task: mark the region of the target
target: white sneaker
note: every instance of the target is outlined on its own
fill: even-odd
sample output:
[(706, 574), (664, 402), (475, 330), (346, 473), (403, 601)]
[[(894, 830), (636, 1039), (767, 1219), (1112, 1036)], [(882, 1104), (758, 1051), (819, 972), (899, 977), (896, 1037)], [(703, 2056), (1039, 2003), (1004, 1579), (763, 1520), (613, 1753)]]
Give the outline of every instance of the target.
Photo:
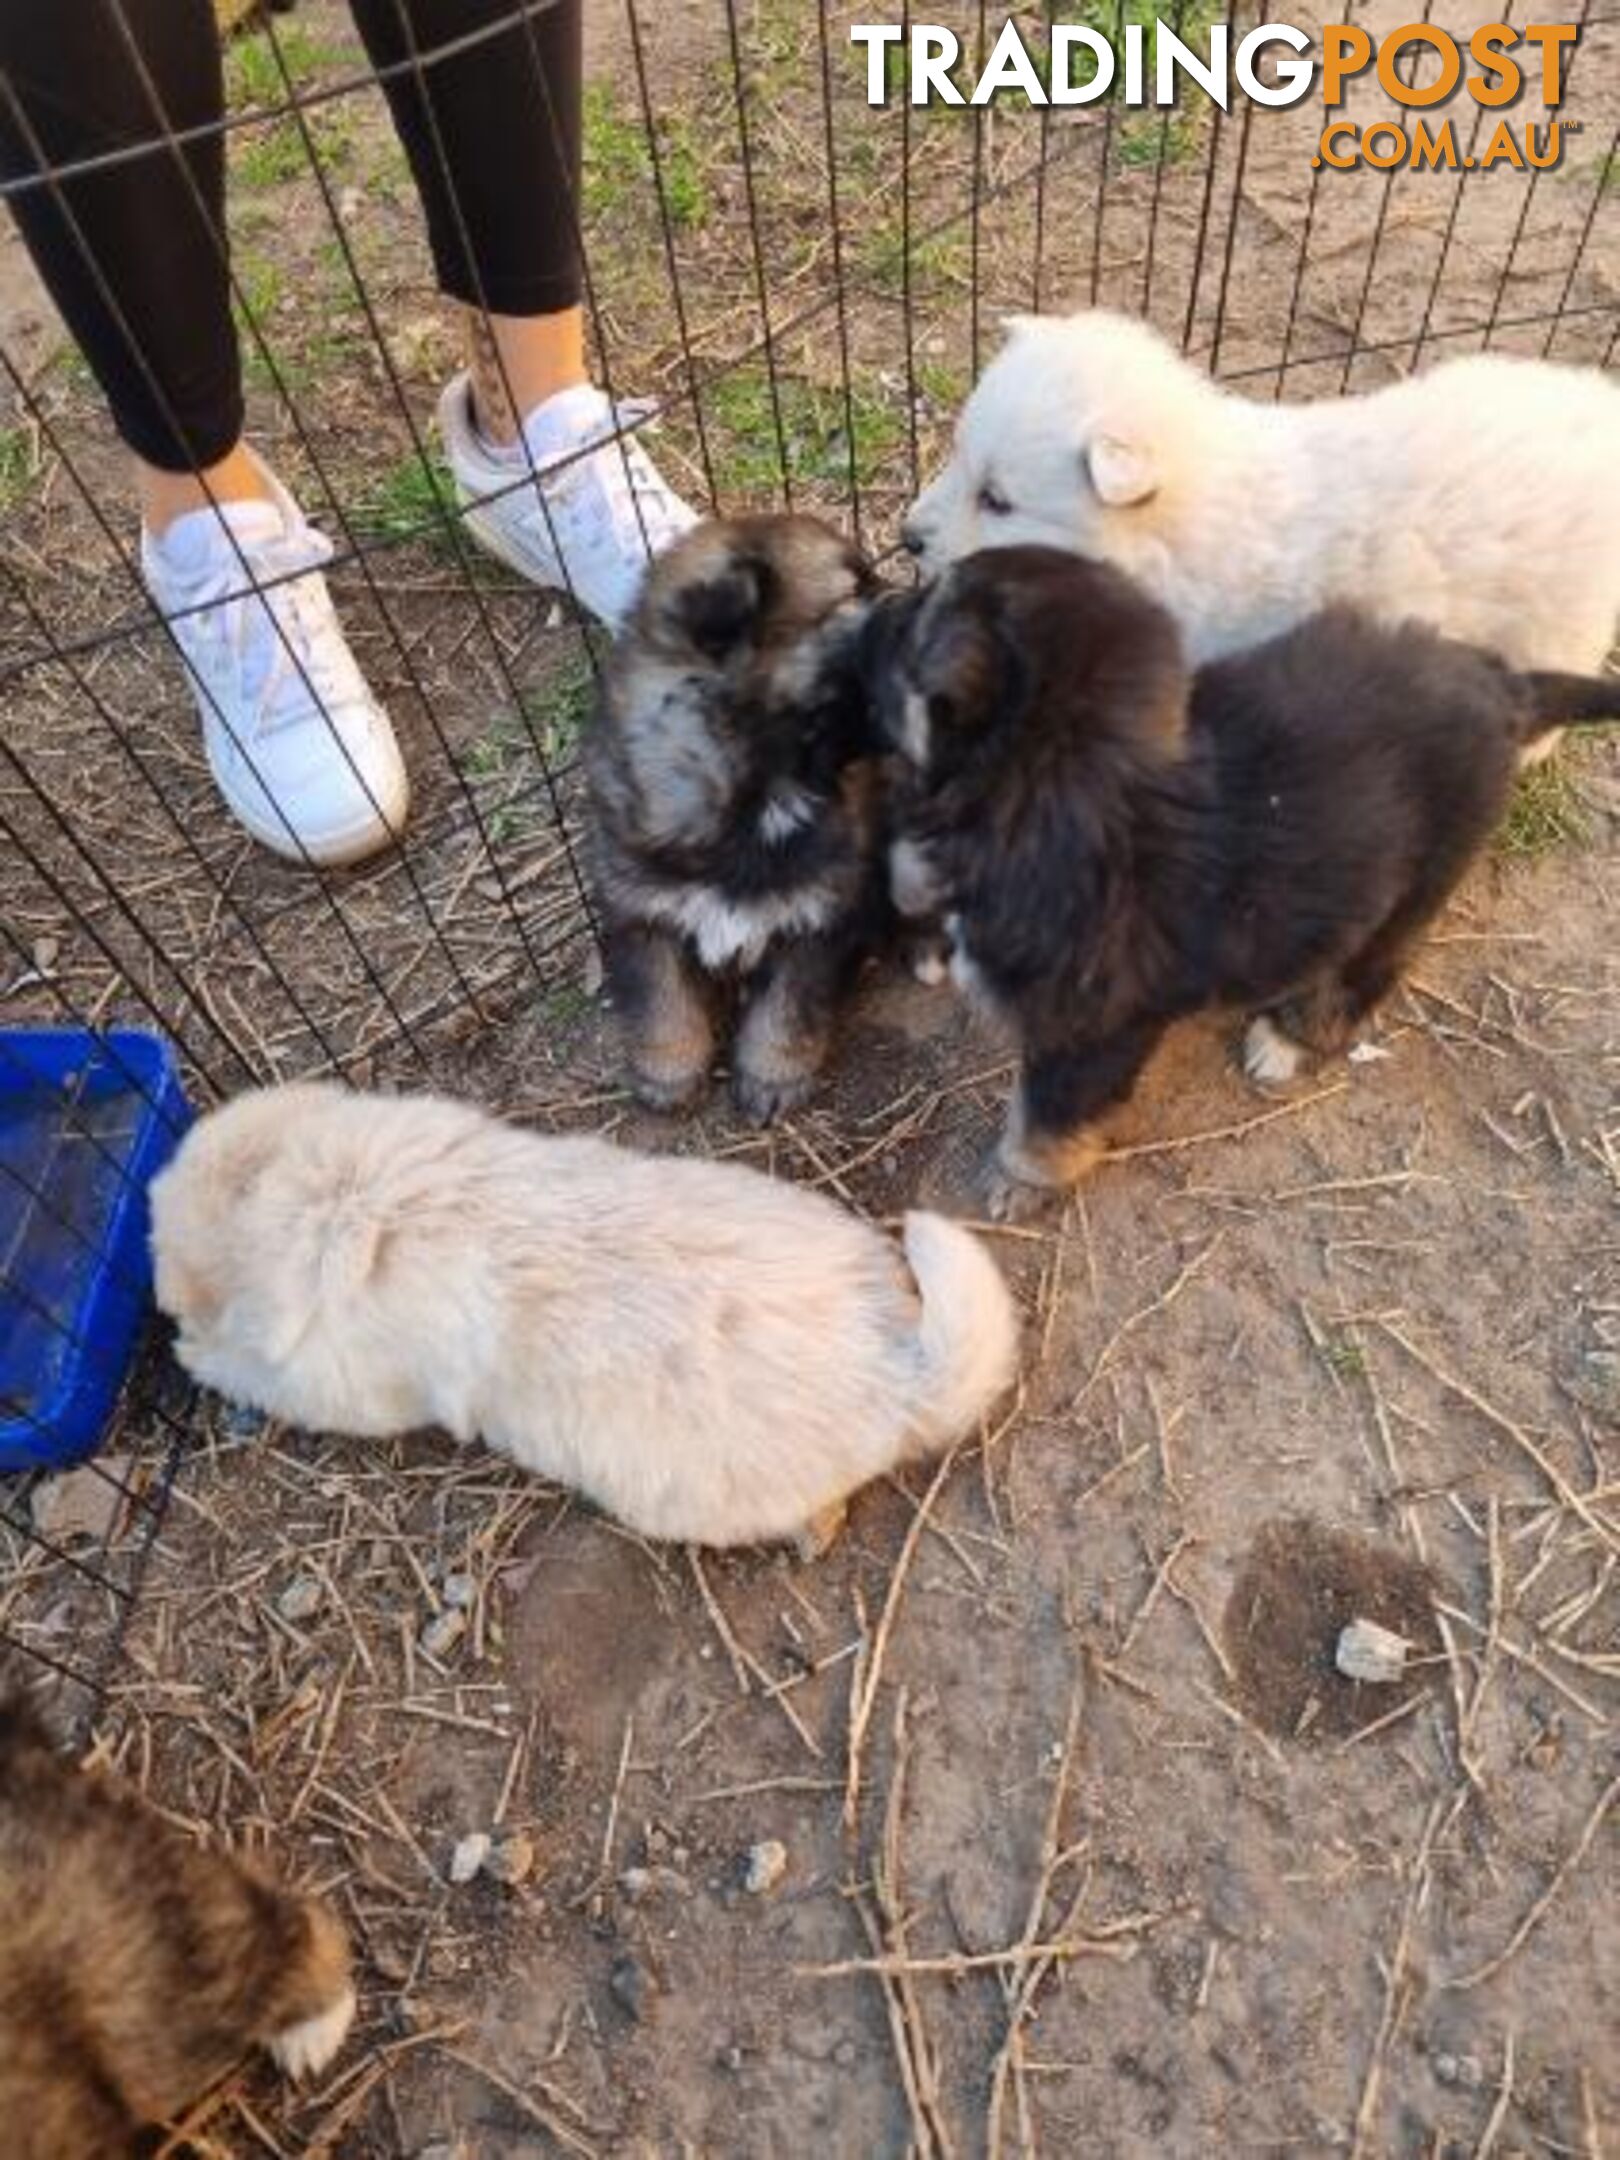
[(373, 697), (341, 631), (320, 567), (331, 558), (332, 544), (307, 523), (287, 492), (267, 473), (275, 497), (208, 507), (179, 516), (159, 540), (142, 531), (142, 566), (148, 589), (167, 618), (192, 677), (210, 769), (230, 810), (256, 840), (283, 857), (325, 865), (349, 864), (397, 839), (409, 806), (409, 782), (387, 714)]
[[(671, 491), (633, 434), (604, 441), (642, 416), (647, 408), (629, 401), (614, 405), (595, 385), (579, 385), (545, 401), (524, 420), (524, 444), (493, 447), (479, 430), (472, 404), (470, 378), (463, 372), (446, 386), (439, 403), (439, 426), (469, 530), (484, 548), (536, 584), (566, 589), (613, 630), (619, 627), (634, 601), (648, 562), (697, 522), (697, 513)], [(528, 478), (531, 469), (545, 478), (543, 491)]]

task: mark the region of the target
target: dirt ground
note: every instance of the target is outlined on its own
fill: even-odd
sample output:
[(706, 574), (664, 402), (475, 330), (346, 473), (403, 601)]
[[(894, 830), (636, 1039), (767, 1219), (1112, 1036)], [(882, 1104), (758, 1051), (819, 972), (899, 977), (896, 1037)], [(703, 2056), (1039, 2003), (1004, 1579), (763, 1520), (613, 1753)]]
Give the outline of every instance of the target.
[[(994, 1234), (1027, 1315), (1027, 1375), (1003, 1420), (951, 1462), (866, 1494), (823, 1561), (654, 1550), (502, 1465), (429, 1436), (378, 1448), (267, 1427), (164, 1378), (117, 1440), (142, 1474), (179, 1418), (188, 1448), (95, 1746), (185, 1823), (277, 1856), (345, 1910), (361, 1968), (358, 2035), (316, 2090), (293, 2094), (253, 2067), (164, 2147), (201, 2156), (831, 2155), (1602, 2154), (1620, 2137), (1620, 1929), (1616, 1925), (1620, 1344), (1614, 835), (1620, 741), (1565, 756), (1469, 883), (1364, 1057), (1277, 1100), (1242, 1085), (1224, 1026), (1186, 1029), (1155, 1064), (1104, 1165), (1060, 1225)], [(80, 1006), (137, 1015), (148, 997), (186, 1046), (198, 1091), (330, 1063), (402, 1083), (427, 1073), (539, 1125), (742, 1157), (889, 1219), (918, 1200), (965, 1211), (1008, 1084), (1008, 1052), (939, 992), (874, 972), (824, 1098), (765, 1139), (712, 1106), (677, 1129), (635, 1114), (622, 1093), (542, 752), (562, 803), (589, 667), (560, 609), (455, 560), (371, 347), (338, 302), (313, 183), (267, 158), (237, 171), (240, 235), (300, 419), (251, 371), (259, 433), (311, 488), (316, 464), (377, 555), (339, 570), (338, 592), (419, 774), (420, 817), (407, 858), (311, 889), (234, 838), (211, 803), (189, 712), (73, 475), (108, 500), (118, 469), (87, 387), (0, 235), (0, 341), (31, 388), (0, 546), (5, 740), (0, 1019), (49, 1011), (29, 956)], [(1259, 393), (1326, 393), (1441, 354), (1429, 330), (1572, 307), (1554, 350), (1601, 359), (1616, 319), (1615, 193), (1598, 183), (1620, 101), (1611, 25), (1588, 31), (1570, 93), (1588, 128), (1563, 174), (1312, 184), (1303, 117), (1162, 139), (1095, 116), (1045, 183), (1043, 301), (1146, 304)], [(780, 344), (800, 495), (865, 524), (880, 547), (970, 374), (973, 313), (1031, 301), (1038, 121), (996, 113), (982, 156), (1009, 192), (982, 224), (978, 284), (962, 227), (920, 248), (909, 324), (894, 279), (898, 119), (839, 92), (852, 402), (845, 408), (832, 308)], [(730, 93), (722, 9), (643, 23), (689, 218), (676, 231), (693, 348), (705, 365), (742, 351), (757, 328), (741, 175), (711, 124)], [(593, 6), (588, 218), (622, 236), (603, 256), (603, 318), (632, 390), (676, 396), (683, 381), (618, 10)], [(776, 320), (830, 290), (814, 23), (765, 1), (740, 8)], [(377, 110), (338, 102), (327, 143), (363, 280), (380, 294), (415, 422), (449, 360), (403, 181)], [(778, 457), (768, 383), (754, 362), (660, 436), (683, 485), (769, 501)], [(0, 1633), (49, 1649), (108, 1624), (110, 1601), (0, 1530)], [(942, 219), (970, 181), (969, 129), (925, 118), (912, 145), (919, 201)], [(1343, 1680), (1332, 1649), (1348, 1618), (1395, 1626), (1414, 1646), (1394, 1684)], [(349, 66), (341, 8), (302, 0), (313, 80)], [(45, 621), (62, 637), (132, 627), (84, 661), (37, 662)], [(1540, 351), (1545, 322), (1496, 341)]]

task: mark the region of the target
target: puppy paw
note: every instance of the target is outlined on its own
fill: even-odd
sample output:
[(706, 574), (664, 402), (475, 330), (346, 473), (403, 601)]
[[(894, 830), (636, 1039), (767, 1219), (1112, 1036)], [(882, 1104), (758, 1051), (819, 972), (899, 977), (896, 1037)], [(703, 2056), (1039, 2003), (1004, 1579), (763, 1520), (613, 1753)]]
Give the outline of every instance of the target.
[(982, 1182), (984, 1211), (988, 1220), (1010, 1224), (1034, 1224), (1051, 1218), (1060, 1211), (1066, 1198), (1066, 1189), (1048, 1184), (1031, 1182), (1009, 1170), (999, 1157), (992, 1157), (986, 1168)]
[(778, 1118), (803, 1106), (813, 1093), (816, 1081), (815, 1073), (764, 1076), (740, 1068), (734, 1075), (732, 1085), (733, 1102), (740, 1117), (754, 1128), (765, 1128)]
[(1304, 1047), (1285, 1033), (1270, 1015), (1260, 1014), (1251, 1021), (1245, 1034), (1241, 1053), (1244, 1073), (1251, 1083), (1264, 1091), (1285, 1088), (1299, 1076), (1308, 1061), (1308, 1054)]
[(632, 1067), (628, 1075), (629, 1084), (637, 1100), (650, 1110), (667, 1115), (684, 1113), (694, 1108), (704, 1095), (708, 1084), (708, 1070), (677, 1071)]
[(318, 2075), (336, 2055), (348, 2032), (357, 2004), (352, 1988), (346, 1988), (328, 2009), (283, 2029), (266, 2042), (267, 2050), (284, 2075), (297, 2082)]
[(847, 1520), (848, 1504), (847, 1499), (839, 1499), (820, 1509), (803, 1528), (794, 1540), (794, 1548), (799, 1559), (807, 1564), (823, 1558), (842, 1534)]
[(907, 956), (910, 971), (917, 982), (930, 988), (946, 983), (951, 973), (951, 945), (947, 937), (916, 938), (910, 945)]

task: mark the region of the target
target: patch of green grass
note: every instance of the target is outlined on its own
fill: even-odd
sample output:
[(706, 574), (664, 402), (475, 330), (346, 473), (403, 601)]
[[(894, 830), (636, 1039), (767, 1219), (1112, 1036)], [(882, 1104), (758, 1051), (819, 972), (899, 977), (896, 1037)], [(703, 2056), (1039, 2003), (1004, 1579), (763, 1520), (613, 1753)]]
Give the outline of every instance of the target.
[[(911, 277), (914, 288), (947, 285), (966, 289), (971, 279), (971, 237), (965, 228), (956, 228), (920, 238), (913, 232), (910, 251)], [(896, 294), (904, 289), (907, 236), (898, 217), (879, 219), (861, 243), (856, 254), (857, 267), (883, 291)]]
[[(1533, 860), (1588, 838), (1591, 830), (1591, 814), (1581, 795), (1578, 778), (1581, 749), (1566, 745), (1551, 757), (1523, 772), (1507, 815), (1494, 841), (1496, 854), (1507, 859)], [(1620, 718), (1620, 684), (1616, 683), (1616, 716)], [(1582, 736), (1583, 745), (1594, 738)]]
[(402, 200), (412, 193), (413, 185), (410, 164), (403, 148), (396, 137), (390, 135), (371, 145), (362, 179), (367, 195), (391, 202)]
[(50, 363), (51, 368), (70, 389), (77, 392), (96, 391), (98, 386), (88, 362), (77, 345), (69, 341), (59, 348)]
[(418, 540), (449, 552), (455, 548), (444, 521), (456, 512), (454, 485), (447, 466), (433, 452), (424, 457), (412, 450), (385, 472), (355, 506), (352, 523), (362, 537), (395, 541)]
[(706, 167), (690, 122), (676, 116), (661, 132), (660, 147), (666, 199), (672, 223), (679, 229), (696, 230), (706, 223), (714, 205)]
[(585, 652), (579, 652), (563, 665), (543, 690), (526, 693), (523, 700), (524, 719), (531, 739), (537, 742), (549, 766), (555, 769), (573, 756), (597, 698), (597, 676)]
[(582, 178), (581, 197), (586, 215), (597, 217), (625, 208), (645, 177), (647, 169), (641, 128), (621, 112), (611, 85), (600, 82), (587, 83), (583, 96)]
[(307, 170), (307, 159), (302, 139), (294, 122), (284, 121), (239, 133), (233, 141), (231, 167), (233, 182), (248, 190), (261, 191), (298, 177)]
[(592, 1000), (581, 984), (563, 984), (549, 993), (541, 1001), (541, 1013), (547, 1025), (559, 1032), (576, 1028), (591, 1012)]
[(497, 714), (481, 737), (462, 754), (462, 770), (469, 782), (501, 795), (483, 811), (486, 829), (493, 842), (506, 842), (527, 833), (549, 810), (543, 796), (539, 762), (555, 774), (573, 755), (596, 696), (596, 675), (585, 652), (577, 651), (544, 686), (523, 693), (518, 707)]
[(11, 510), (21, 501), (37, 476), (36, 445), (29, 429), (17, 427), (0, 430), (0, 512)]
[(293, 23), (276, 27), (274, 49), (268, 32), (260, 31), (231, 41), (225, 56), (225, 84), (227, 107), (234, 112), (286, 102), (286, 88), (277, 59), (277, 49), (294, 84), (299, 86), (329, 66), (355, 57), (353, 47), (320, 39)]
[(348, 259), (338, 239), (334, 236), (322, 240), (317, 247), (317, 259), (328, 285), (331, 306), (345, 310), (359, 309), (361, 293)]
[[(769, 102), (789, 90), (819, 78), (820, 56), (815, 14), (799, 0), (754, 0), (742, 41), (744, 70), (750, 79), (752, 93)], [(731, 81), (729, 59), (725, 68), (728, 85)]]
[[(656, 211), (657, 197), (652, 159), (641, 115), (621, 107), (610, 84), (599, 82), (586, 85), (583, 102), (582, 203), (586, 216), (596, 219), (625, 214), (631, 207)], [(698, 229), (708, 220), (713, 204), (707, 161), (691, 121), (673, 115), (658, 124), (658, 144), (664, 199), (672, 224), (678, 229)]]
[(1188, 162), (1197, 154), (1201, 132), (1199, 120), (1191, 114), (1166, 110), (1124, 119), (1115, 129), (1114, 146), (1115, 163), (1126, 170), (1172, 166)]
[[(290, 119), (237, 132), (232, 139), (231, 172), (233, 182), (249, 192), (260, 192), (311, 173), (310, 152), (295, 121)], [(347, 165), (354, 148), (353, 122), (333, 110), (307, 116), (313, 150), (324, 172), (333, 173)]]
[(1347, 1332), (1330, 1332), (1323, 1335), (1320, 1346), (1323, 1357), (1330, 1370), (1341, 1377), (1359, 1376), (1367, 1370), (1365, 1353), (1361, 1345)]
[[(780, 459), (768, 376), (762, 368), (743, 367), (724, 376), (710, 388), (707, 400), (716, 477), (723, 490), (747, 493), (774, 490), (780, 479)], [(798, 481), (848, 482), (850, 462), (843, 391), (779, 375), (778, 383), (789, 478)], [(885, 457), (899, 445), (904, 432), (904, 416), (896, 404), (857, 383), (852, 390), (855, 476), (859, 485), (868, 485)]]
[(233, 252), (232, 267), (236, 290), (232, 294), (232, 308), (237, 327), (245, 379), (260, 389), (274, 387), (275, 374), (260, 345), (268, 347), (284, 381), (292, 382), (291, 358), (277, 344), (272, 320), (284, 297), (284, 280), (278, 263), (258, 250), (238, 247)]
[(945, 411), (954, 411), (966, 398), (970, 385), (970, 378), (966, 370), (935, 360), (918, 360), (914, 372), (918, 391), (933, 405)]

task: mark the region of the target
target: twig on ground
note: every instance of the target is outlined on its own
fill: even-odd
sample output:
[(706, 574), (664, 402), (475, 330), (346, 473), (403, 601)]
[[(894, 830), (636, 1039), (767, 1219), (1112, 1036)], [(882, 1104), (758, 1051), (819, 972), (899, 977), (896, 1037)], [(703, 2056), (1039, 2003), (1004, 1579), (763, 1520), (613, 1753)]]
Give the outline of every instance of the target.
[(1175, 1138), (1133, 1144), (1109, 1150), (1108, 1160), (1112, 1162), (1181, 1153), (1198, 1146), (1239, 1138), (1283, 1118), (1295, 1115), (1346, 1090), (1350, 1083), (1346, 1080), (1340, 1080), (1322, 1088), (1259, 1113), (1249, 1119)]
[(709, 1617), (729, 1658), (740, 1694), (748, 1695), (753, 1690), (743, 1652), (707, 1579), (697, 1548), (688, 1546), (687, 1553), (690, 1568)]
[(1119, 1323), (1095, 1361), (1084, 1383), (1073, 1400), (1072, 1409), (1078, 1411), (1108, 1371), (1115, 1355), (1124, 1342), (1150, 1319), (1169, 1308), (1197, 1276), (1224, 1241), (1225, 1231), (1217, 1231), (1193, 1257), (1184, 1263), (1165, 1290)]
[(1473, 2160), (1486, 2160), (1493, 2151), (1513, 2097), (1515, 2057), (1515, 2036), (1510, 2027), (1504, 2037), (1502, 2070), (1499, 2085), (1491, 2111), (1474, 2151)]
[(1407, 2005), (1408, 1964), (1416, 1918), (1428, 1895), (1430, 1857), (1444, 1816), (1447, 1826), (1466, 1797), (1466, 1787), (1453, 1795), (1449, 1804), (1443, 1795), (1431, 1802), (1411, 1865), (1394, 1944), (1388, 1957), (1380, 1960), (1384, 1989), (1380, 2017), (1352, 2130), (1351, 2160), (1358, 2160), (1377, 2149), (1373, 2135), (1387, 2054)]
[(986, 2118), (986, 2149), (988, 2160), (1002, 2160), (1003, 2122), (1009, 2079), (1016, 2084), (1026, 2150), (1029, 2146), (1027, 2100), (1023, 2090), (1022, 2029), (1040, 1986), (1054, 1961), (1039, 1946), (1041, 1921), (1057, 1874), (1085, 1849), (1085, 1841), (1065, 1847), (1061, 1842), (1062, 1817), (1071, 1781), (1085, 1695), (1084, 1681), (1078, 1673), (1072, 1686), (1066, 1722), (1042, 1836), (1038, 1869), (1015, 1959), (1001, 1977), (1008, 2012), (1004, 2037), (992, 2066)]
[(958, 1442), (940, 1461), (920, 1504), (915, 1509), (890, 1578), (884, 1602), (869, 1648), (857, 1659), (851, 1681), (843, 1820), (846, 1832), (853, 1831), (858, 1808), (863, 1749), (881, 1678), (884, 1659), (906, 1576), (931, 1512), (956, 1461), (962, 1442)]
[(937, 2055), (923, 2021), (906, 1946), (906, 1919), (900, 1871), (900, 1828), (909, 1758), (906, 1690), (902, 1685), (897, 1694), (893, 1730), (894, 1753), (880, 1850), (872, 1869), (873, 1897), (856, 1885), (849, 1894), (872, 1951), (871, 1958), (846, 1960), (827, 1972), (877, 1977), (883, 1997), (893, 2052), (911, 2120), (910, 2153), (918, 2160), (950, 2160), (956, 2148), (940, 2102)]
[(1377, 1315), (1373, 1323), (1448, 1392), (1470, 1405), (1486, 1422), (1509, 1439), (1534, 1464), (1561, 1502), (1578, 1516), (1610, 1550), (1620, 1551), (1620, 1531), (1605, 1521), (1571, 1485), (1535, 1439), (1524, 1428), (1453, 1373), (1449, 1372), (1386, 1318)]
[(1522, 1947), (1580, 1865), (1620, 1791), (1620, 1775), (1608, 1784), (1586, 1821), (1576, 1841), (1540, 1895), (1534, 1901), (1499, 1952), (1479, 1966), (1440, 1983), (1451, 1991), (1469, 1990), (1480, 1985), (1504, 1968)]
[(578, 2106), (549, 2082), (530, 2069), (526, 2078), (544, 2094), (543, 2100), (459, 2047), (447, 2046), (440, 2050), (445, 2056), (482, 2079), (569, 2152), (582, 2156), (582, 2160), (595, 2160), (600, 2148), (592, 2139), (606, 2134), (592, 2130)]

